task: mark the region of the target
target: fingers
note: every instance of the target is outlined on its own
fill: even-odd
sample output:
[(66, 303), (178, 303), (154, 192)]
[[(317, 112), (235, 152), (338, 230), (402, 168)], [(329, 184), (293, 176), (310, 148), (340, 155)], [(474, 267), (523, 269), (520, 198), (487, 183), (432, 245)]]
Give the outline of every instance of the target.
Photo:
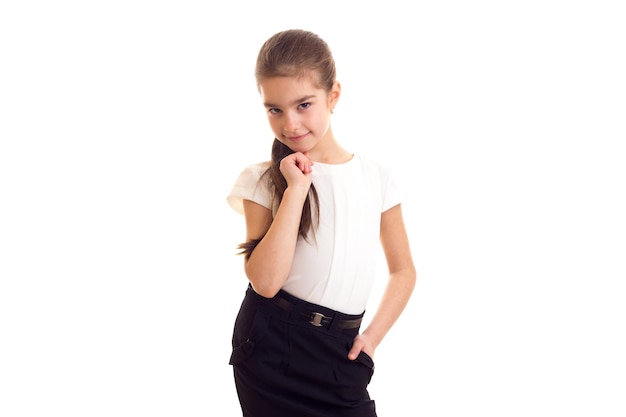
[(297, 152), (293, 154), (295, 159), (296, 165), (301, 171), (302, 173), (307, 174), (312, 172), (312, 168), (313, 162), (308, 156), (308, 152), (304, 153)]
[(348, 354), (348, 359), (353, 360), (355, 360), (358, 356), (361, 351), (365, 348), (366, 342), (361, 337), (357, 336), (354, 340), (353, 344)]
[(284, 167), (294, 166), (298, 168), (303, 174), (308, 174), (312, 172), (313, 161), (309, 158), (308, 153), (295, 152), (291, 154), (284, 158), (281, 162), (281, 170), (283, 166)]
[(361, 350), (361, 348), (356, 346), (357, 345), (353, 345), (351, 349), (348, 354), (348, 359), (353, 360), (355, 360), (358, 356)]
[(280, 170), (287, 182), (289, 186), (296, 186), (309, 187), (311, 183), (311, 176), (313, 161), (306, 154), (299, 152), (295, 152), (282, 159), (280, 166)]
[(372, 358), (374, 357), (374, 347), (369, 343), (367, 339), (363, 334), (360, 334), (355, 337), (352, 347), (348, 353), (348, 360), (355, 360), (358, 356), (361, 351), (365, 352), (367, 354)]

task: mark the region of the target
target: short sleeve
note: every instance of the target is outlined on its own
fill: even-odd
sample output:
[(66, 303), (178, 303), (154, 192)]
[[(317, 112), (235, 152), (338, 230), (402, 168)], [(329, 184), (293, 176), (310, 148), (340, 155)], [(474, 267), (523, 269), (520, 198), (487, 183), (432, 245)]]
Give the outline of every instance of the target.
[(402, 194), (395, 176), (395, 171), (391, 167), (387, 166), (381, 166), (382, 181), (383, 191), (382, 212), (383, 212), (401, 203), (402, 201)]
[(269, 184), (265, 181), (261, 180), (262, 174), (266, 171), (269, 166), (267, 162), (247, 166), (240, 174), (227, 197), (228, 204), (238, 213), (243, 214), (243, 200), (249, 200), (269, 209), (272, 209), (272, 194), (269, 189)]

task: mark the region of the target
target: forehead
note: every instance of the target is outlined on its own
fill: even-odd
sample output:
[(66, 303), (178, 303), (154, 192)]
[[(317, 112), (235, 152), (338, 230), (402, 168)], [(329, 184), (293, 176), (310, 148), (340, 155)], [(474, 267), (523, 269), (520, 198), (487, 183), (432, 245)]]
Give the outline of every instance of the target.
[(259, 82), (259, 90), (262, 99), (265, 103), (269, 103), (277, 105), (287, 105), (303, 97), (315, 96), (319, 97), (325, 94), (325, 90), (320, 88), (315, 81), (315, 79), (311, 74), (303, 76), (291, 76), (271, 77)]

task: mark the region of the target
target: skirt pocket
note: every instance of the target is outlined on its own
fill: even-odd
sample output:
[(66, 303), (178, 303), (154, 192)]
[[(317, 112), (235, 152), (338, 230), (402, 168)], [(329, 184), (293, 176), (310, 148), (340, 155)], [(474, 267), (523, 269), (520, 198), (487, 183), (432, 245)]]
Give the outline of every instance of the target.
[(337, 395), (344, 401), (355, 403), (361, 402), (369, 399), (367, 388), (374, 374), (374, 362), (370, 356), (363, 352), (359, 353), (358, 357), (354, 360), (348, 360), (346, 351), (346, 358), (340, 361), (335, 363), (335, 375), (337, 387)]
[(232, 340), (242, 340), (244, 341), (238, 344), (233, 343), (233, 349), (229, 361), (229, 365), (236, 365), (241, 363), (251, 356), (255, 347), (266, 335), (268, 331), (269, 321), (269, 316), (260, 311), (256, 311), (251, 326), (242, 326), (242, 322), (238, 321), (234, 330), (235, 336)]

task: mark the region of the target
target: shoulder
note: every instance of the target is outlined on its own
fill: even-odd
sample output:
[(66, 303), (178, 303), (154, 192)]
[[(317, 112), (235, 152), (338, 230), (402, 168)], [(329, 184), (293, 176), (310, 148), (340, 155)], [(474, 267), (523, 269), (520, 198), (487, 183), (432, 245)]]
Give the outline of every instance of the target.
[(401, 202), (402, 197), (394, 169), (393, 165), (390, 162), (383, 159), (364, 156), (358, 156), (358, 162), (362, 167), (363, 172), (373, 189), (379, 190), (379, 195), (381, 199), (381, 211), (385, 211)]
[(271, 205), (272, 198), (270, 188), (269, 177), (265, 177), (267, 181), (262, 181), (263, 175), (270, 166), (270, 161), (247, 165), (240, 173), (234, 183), (230, 192), (227, 197), (228, 204), (239, 213), (243, 213), (243, 200), (248, 199), (269, 208)]
[(260, 162), (248, 165), (242, 170), (240, 174), (240, 178), (242, 177), (251, 178), (255, 178), (258, 180), (263, 174), (270, 166), (270, 161), (263, 161), (265, 162)]
[(258, 185), (263, 175), (268, 169), (270, 166), (270, 162), (266, 161), (252, 164), (245, 166), (240, 172), (238, 176), (235, 181), (235, 186), (244, 187), (249, 187)]
[(388, 178), (391, 174), (392, 169), (390, 164), (386, 161), (365, 155), (355, 154), (354, 158), (356, 163), (360, 164), (364, 171), (380, 176), (382, 178)]

